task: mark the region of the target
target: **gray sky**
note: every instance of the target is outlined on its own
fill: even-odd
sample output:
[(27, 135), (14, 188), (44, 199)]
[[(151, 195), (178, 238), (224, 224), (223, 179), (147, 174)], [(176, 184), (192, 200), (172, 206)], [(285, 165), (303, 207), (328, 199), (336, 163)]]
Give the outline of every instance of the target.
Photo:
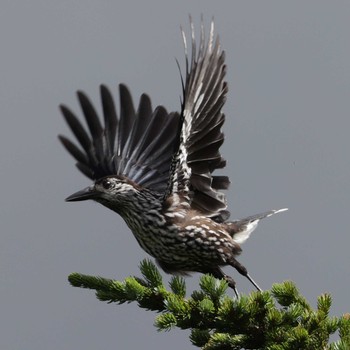
[[(98, 84), (105, 83), (116, 91), (117, 83), (124, 82), (129, 86), (136, 102), (143, 91), (152, 97), (154, 105), (163, 104), (170, 110), (179, 110), (181, 87), (175, 57), (183, 64), (183, 50), (179, 28), (181, 24), (188, 30), (188, 13), (192, 14), (198, 27), (200, 14), (204, 15), (207, 29), (212, 15), (227, 56), (229, 92), (224, 110), (227, 120), (224, 128), (226, 139), (222, 152), (228, 162), (226, 172), (233, 182), (227, 196), (233, 217), (241, 217), (274, 208), (289, 207), (289, 212), (277, 215), (263, 222), (244, 246), (240, 259), (263, 289), (269, 289), (272, 283), (292, 279), (315, 306), (316, 296), (324, 292), (331, 292), (334, 299), (332, 314), (339, 315), (349, 311), (349, 229), (347, 223), (349, 213), (350, 143), (348, 136), (350, 127), (350, 3), (346, 1), (206, 1), (200, 0), (167, 2), (158, 0), (142, 1), (13, 1), (2, 0), (0, 14), (0, 110), (1, 228), (0, 261), (0, 349), (49, 349), (146, 348), (189, 349), (188, 332), (157, 333), (153, 325), (154, 313), (137, 309), (136, 305), (115, 306), (96, 301), (93, 292), (69, 287), (67, 275), (74, 271), (119, 279), (139, 273), (138, 264), (146, 256), (124, 223), (117, 215), (94, 203), (64, 203), (64, 197), (90, 183), (75, 169), (73, 160), (57, 141), (57, 133), (70, 134), (56, 106), (63, 102), (79, 112), (75, 91), (82, 88), (98, 103)], [(229, 268), (226, 272), (235, 275), (241, 292), (252, 290), (247, 281)], [(190, 291), (198, 286), (198, 274), (187, 280)]]

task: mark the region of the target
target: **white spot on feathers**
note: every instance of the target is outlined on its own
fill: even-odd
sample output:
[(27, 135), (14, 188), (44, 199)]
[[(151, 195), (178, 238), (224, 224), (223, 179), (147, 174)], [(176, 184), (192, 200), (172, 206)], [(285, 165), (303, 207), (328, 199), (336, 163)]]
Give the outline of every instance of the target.
[(246, 225), (245, 229), (234, 234), (232, 238), (233, 238), (234, 242), (241, 244), (245, 242), (249, 237), (252, 232), (256, 229), (259, 220), (254, 220), (256, 221), (251, 222)]

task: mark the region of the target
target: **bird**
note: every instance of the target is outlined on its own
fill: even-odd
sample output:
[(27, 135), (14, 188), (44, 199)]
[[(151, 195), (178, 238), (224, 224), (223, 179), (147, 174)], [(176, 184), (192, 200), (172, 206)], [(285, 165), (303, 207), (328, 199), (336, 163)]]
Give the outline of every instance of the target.
[(60, 105), (61, 112), (79, 145), (62, 135), (58, 136), (65, 149), (75, 158), (77, 168), (92, 181), (91, 185), (67, 197), (68, 202), (93, 200), (112, 210), (122, 217), (144, 251), (154, 258), (159, 267), (167, 273), (185, 275), (195, 272), (210, 274), (216, 278), (225, 280), (238, 297), (235, 280), (221, 269), (225, 266), (231, 266), (248, 279), (258, 291), (262, 290), (237, 258), (242, 251), (241, 246), (255, 229), (260, 220), (288, 209), (271, 210), (242, 219), (229, 221), (230, 214), (224, 191), (228, 189), (230, 182), (228, 175), (213, 174), (226, 166), (226, 162), (219, 151), (224, 141), (223, 127), (226, 116), (222, 111), (227, 96), (228, 86), (225, 77), (226, 72), (225, 51), (221, 49), (220, 39), (215, 33), (213, 19), (210, 24), (208, 36), (202, 18), (198, 43), (193, 22), (190, 16), (190, 45), (188, 45), (185, 31), (181, 28), (185, 57), (185, 72), (181, 73), (180, 63), (176, 61), (180, 72), (182, 91), (180, 112), (168, 112), (164, 105), (153, 108), (150, 97), (143, 93), (136, 108), (130, 92), (125, 84), (119, 84), (120, 109), (118, 114), (112, 93), (105, 85), (99, 86), (103, 117), (101, 118), (88, 96), (82, 90), (76, 93), (85, 121), (86, 127), (67, 105)]

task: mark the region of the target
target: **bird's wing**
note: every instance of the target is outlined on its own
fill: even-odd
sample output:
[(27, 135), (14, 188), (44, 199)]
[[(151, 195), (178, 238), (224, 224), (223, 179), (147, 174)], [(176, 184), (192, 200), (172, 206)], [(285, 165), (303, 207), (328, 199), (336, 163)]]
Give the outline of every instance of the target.
[(77, 93), (79, 102), (87, 124), (87, 128), (84, 127), (72, 111), (65, 106), (60, 106), (63, 115), (81, 147), (78, 147), (67, 138), (60, 135), (59, 139), (68, 151), (77, 161), (76, 166), (88, 177), (95, 180), (105, 176), (114, 175), (124, 176), (138, 184), (155, 191), (162, 193), (166, 190), (169, 176), (169, 171), (176, 142), (176, 135), (173, 131), (178, 128), (179, 116), (176, 112), (168, 114), (164, 107), (160, 106), (153, 110), (150, 99), (145, 93), (141, 97), (137, 111), (135, 111), (131, 95), (129, 91), (125, 85), (119, 85), (120, 99), (120, 113), (118, 117), (112, 95), (105, 86), (101, 86), (100, 90), (104, 122), (103, 126), (97, 113), (89, 98), (82, 92)]
[(227, 205), (225, 196), (220, 190), (228, 188), (230, 179), (226, 176), (215, 176), (211, 174), (216, 170), (224, 167), (226, 163), (220, 154), (219, 149), (225, 139), (221, 130), (226, 116), (220, 111), (225, 102), (228, 89), (224, 78), (226, 70), (224, 53), (221, 49), (218, 37), (214, 38), (214, 25), (212, 21), (208, 40), (205, 39), (203, 22), (201, 26), (201, 32), (198, 53), (194, 32), (194, 27), (191, 20), (192, 41), (191, 58), (188, 54), (185, 34), (182, 30), (185, 49), (186, 61), (185, 79), (183, 79), (183, 94), (182, 109), (178, 139), (178, 150), (173, 160), (168, 188), (165, 197), (165, 202), (174, 209), (189, 204), (202, 213), (219, 221), (227, 220), (229, 213), (226, 209)]

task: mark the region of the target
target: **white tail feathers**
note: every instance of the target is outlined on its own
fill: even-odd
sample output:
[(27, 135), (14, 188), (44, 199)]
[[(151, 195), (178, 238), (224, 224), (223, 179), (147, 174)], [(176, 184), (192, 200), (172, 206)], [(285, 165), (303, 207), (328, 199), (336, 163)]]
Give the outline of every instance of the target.
[(259, 221), (264, 218), (269, 217), (275, 214), (288, 210), (288, 208), (282, 208), (284, 209), (273, 210), (247, 217), (243, 219), (237, 220), (233, 222), (238, 228), (238, 232), (234, 233), (232, 237), (235, 242), (239, 244), (243, 243), (249, 238), (251, 233), (255, 230), (258, 225)]

